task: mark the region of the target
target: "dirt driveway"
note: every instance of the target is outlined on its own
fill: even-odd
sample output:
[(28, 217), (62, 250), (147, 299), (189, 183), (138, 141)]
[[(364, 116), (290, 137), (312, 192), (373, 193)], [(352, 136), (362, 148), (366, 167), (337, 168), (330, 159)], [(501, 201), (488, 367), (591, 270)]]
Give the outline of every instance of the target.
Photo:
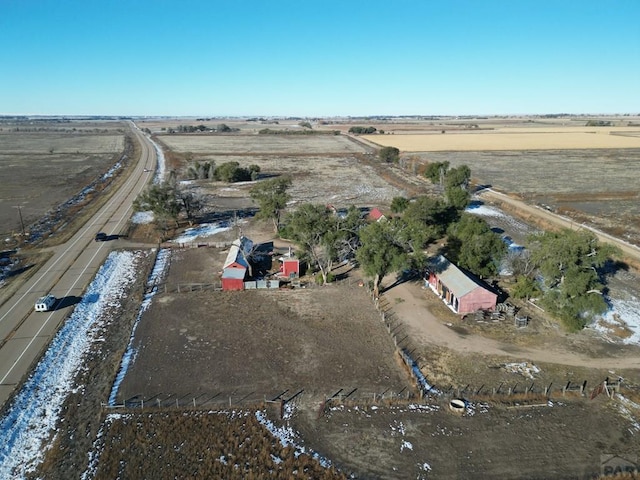
[(438, 318), (429, 309), (428, 295), (435, 298), (435, 294), (418, 281), (402, 282), (382, 294), (391, 299), (392, 308), (411, 330), (416, 343), (429, 343), (454, 350), (461, 353), (478, 353), (511, 357), (534, 362), (555, 363), (570, 366), (590, 367), (600, 369), (614, 368), (623, 369), (640, 368), (640, 347), (619, 348), (617, 354), (605, 357), (593, 357), (573, 350), (568, 342), (558, 342), (556, 346), (547, 344), (545, 348), (516, 346), (478, 335), (462, 335), (456, 331), (453, 324)]

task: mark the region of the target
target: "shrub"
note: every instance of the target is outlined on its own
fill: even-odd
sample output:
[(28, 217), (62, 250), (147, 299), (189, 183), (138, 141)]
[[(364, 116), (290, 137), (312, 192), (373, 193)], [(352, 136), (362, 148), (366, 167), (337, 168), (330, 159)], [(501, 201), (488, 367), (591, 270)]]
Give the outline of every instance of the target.
[(382, 148), (379, 152), (379, 157), (381, 161), (388, 163), (397, 163), (399, 160), (399, 156), (400, 152), (398, 148), (389, 146)]

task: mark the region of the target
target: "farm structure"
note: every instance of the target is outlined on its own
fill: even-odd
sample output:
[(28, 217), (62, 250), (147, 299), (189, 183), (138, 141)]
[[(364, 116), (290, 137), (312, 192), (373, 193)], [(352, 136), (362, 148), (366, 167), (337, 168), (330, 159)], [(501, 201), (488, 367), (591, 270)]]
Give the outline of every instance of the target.
[(369, 220), (377, 222), (386, 219), (385, 215), (377, 208), (374, 207), (370, 212), (369, 211), (368, 218)]
[(251, 270), (249, 258), (253, 248), (253, 242), (245, 236), (241, 237), (233, 241), (223, 266), (222, 277), (222, 289), (226, 291), (237, 290), (244, 290), (244, 281), (246, 277), (251, 275)]
[(450, 309), (459, 314), (465, 314), (474, 312), (478, 310), (494, 310), (497, 302), (497, 294), (479, 280), (460, 269), (443, 256), (441, 255), (432, 259), (427, 266), (427, 277), (424, 282), (448, 305)]
[(280, 264), (280, 275), (287, 278), (298, 277), (300, 274), (300, 266), (299, 259), (290, 256), (280, 257), (281, 266)]

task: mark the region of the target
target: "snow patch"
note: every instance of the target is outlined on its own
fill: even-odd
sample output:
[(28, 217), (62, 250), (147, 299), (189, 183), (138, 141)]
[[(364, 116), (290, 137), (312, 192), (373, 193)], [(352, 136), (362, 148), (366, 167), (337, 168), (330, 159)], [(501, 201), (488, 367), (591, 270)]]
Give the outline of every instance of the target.
[(119, 305), (129, 286), (134, 282), (138, 264), (143, 256), (143, 252), (122, 251), (110, 253), (80, 302), (52, 340), (42, 358), (16, 395), (0, 421), (0, 478), (22, 479), (32, 475), (36, 468), (43, 460), (48, 441), (55, 432), (62, 406), (69, 393), (74, 390), (74, 379), (84, 364), (84, 360), (92, 345), (99, 341), (102, 329), (109, 322), (106, 313)]
[(230, 230), (232, 226), (229, 222), (225, 221), (215, 223), (205, 224), (186, 229), (183, 234), (170, 241), (173, 243), (182, 244), (192, 242), (198, 238), (206, 238), (222, 232)]
[(621, 328), (629, 331), (630, 335), (621, 341), (626, 344), (640, 344), (640, 300), (634, 296), (625, 300), (609, 298), (610, 308), (603, 316), (601, 320), (593, 323), (591, 327), (603, 334), (606, 338), (610, 338), (616, 330)]
[(404, 449), (413, 450), (413, 446), (412, 443), (405, 440), (403, 440), (400, 447), (400, 451), (401, 453)]
[(540, 368), (528, 362), (522, 362), (520, 363), (510, 363), (504, 364), (503, 368), (510, 373), (514, 373), (522, 375), (527, 378), (534, 379), (534, 375), (540, 372)]
[(150, 211), (145, 211), (143, 212), (137, 212), (133, 214), (131, 219), (132, 223), (137, 224), (147, 224), (152, 223), (154, 219), (154, 214)]
[(637, 419), (640, 412), (640, 404), (632, 401), (621, 395), (616, 396), (620, 401), (619, 408), (620, 412), (625, 418), (629, 420), (631, 424), (629, 430), (630, 434), (635, 434), (640, 433), (640, 423)]
[(168, 266), (171, 253), (169, 249), (161, 249), (158, 253), (153, 269), (147, 281), (147, 292), (144, 296), (137, 316), (131, 331), (128, 345), (123, 357), (110, 394), (108, 402), (110, 406), (116, 405), (116, 399), (119, 387), (127, 372), (129, 366), (135, 359), (137, 351), (133, 346), (134, 336), (141, 317), (145, 310), (150, 306), (152, 298), (157, 291), (157, 284), (164, 276)]
[(283, 447), (292, 446), (294, 449), (294, 455), (297, 457), (302, 454), (307, 454), (313, 457), (319, 464), (325, 468), (331, 468), (331, 461), (310, 450), (303, 446), (296, 443), (299, 436), (290, 426), (276, 426), (273, 422), (268, 419), (263, 411), (256, 411), (255, 415), (258, 421), (277, 439), (278, 439)]

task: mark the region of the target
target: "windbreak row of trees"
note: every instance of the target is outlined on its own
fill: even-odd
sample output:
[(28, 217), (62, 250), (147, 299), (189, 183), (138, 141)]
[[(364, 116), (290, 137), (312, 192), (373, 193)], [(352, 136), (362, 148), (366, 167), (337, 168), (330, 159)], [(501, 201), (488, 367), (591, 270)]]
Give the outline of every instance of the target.
[(259, 135), (326, 135), (340, 135), (340, 130), (316, 130), (308, 128), (301, 129), (277, 129), (265, 128), (258, 131)]
[[(290, 197), (287, 191), (291, 184), (290, 179), (271, 179), (260, 183), (251, 190), (251, 195), (259, 205), (259, 217), (273, 221), (275, 231), (292, 240), (299, 246), (301, 256), (321, 275), (324, 283), (330, 281), (333, 265), (347, 258), (356, 257), (367, 274), (373, 279), (374, 288), (376, 292), (384, 276), (402, 267), (416, 266), (424, 263), (424, 249), (431, 243), (445, 235), (451, 225), (460, 220), (464, 206), (450, 205), (445, 199), (421, 197), (411, 201), (399, 198), (394, 200), (394, 204), (403, 206), (401, 213), (385, 221), (369, 223), (354, 205), (343, 214), (337, 214), (325, 205), (308, 203), (302, 205), (286, 216), (282, 214)], [(496, 236), (487, 227), (484, 231), (487, 235)]]
[(258, 179), (260, 171), (260, 167), (254, 163), (247, 168), (241, 167), (237, 161), (226, 162), (218, 166), (213, 161), (198, 162), (197, 160), (194, 164), (189, 166), (186, 173), (186, 177), (191, 180), (200, 179), (208, 179), (214, 181), (221, 181), (229, 183), (244, 181), (254, 181)]
[(471, 177), (471, 172), (468, 166), (462, 165), (456, 168), (450, 168), (450, 163), (446, 161), (444, 162), (434, 162), (429, 164), (426, 169), (424, 175), (434, 184), (438, 184), (444, 191), (445, 198), (452, 204), (461, 206), (469, 203), (470, 198), (469, 185)]
[(372, 134), (376, 132), (377, 130), (375, 127), (371, 126), (367, 127), (359, 126), (354, 126), (350, 128), (349, 128), (348, 132), (354, 134)]
[(178, 125), (177, 127), (168, 129), (168, 133), (172, 134), (179, 133), (195, 133), (208, 132), (225, 133), (239, 131), (239, 129), (230, 127), (223, 123), (213, 127), (207, 126), (203, 124), (197, 125)]

